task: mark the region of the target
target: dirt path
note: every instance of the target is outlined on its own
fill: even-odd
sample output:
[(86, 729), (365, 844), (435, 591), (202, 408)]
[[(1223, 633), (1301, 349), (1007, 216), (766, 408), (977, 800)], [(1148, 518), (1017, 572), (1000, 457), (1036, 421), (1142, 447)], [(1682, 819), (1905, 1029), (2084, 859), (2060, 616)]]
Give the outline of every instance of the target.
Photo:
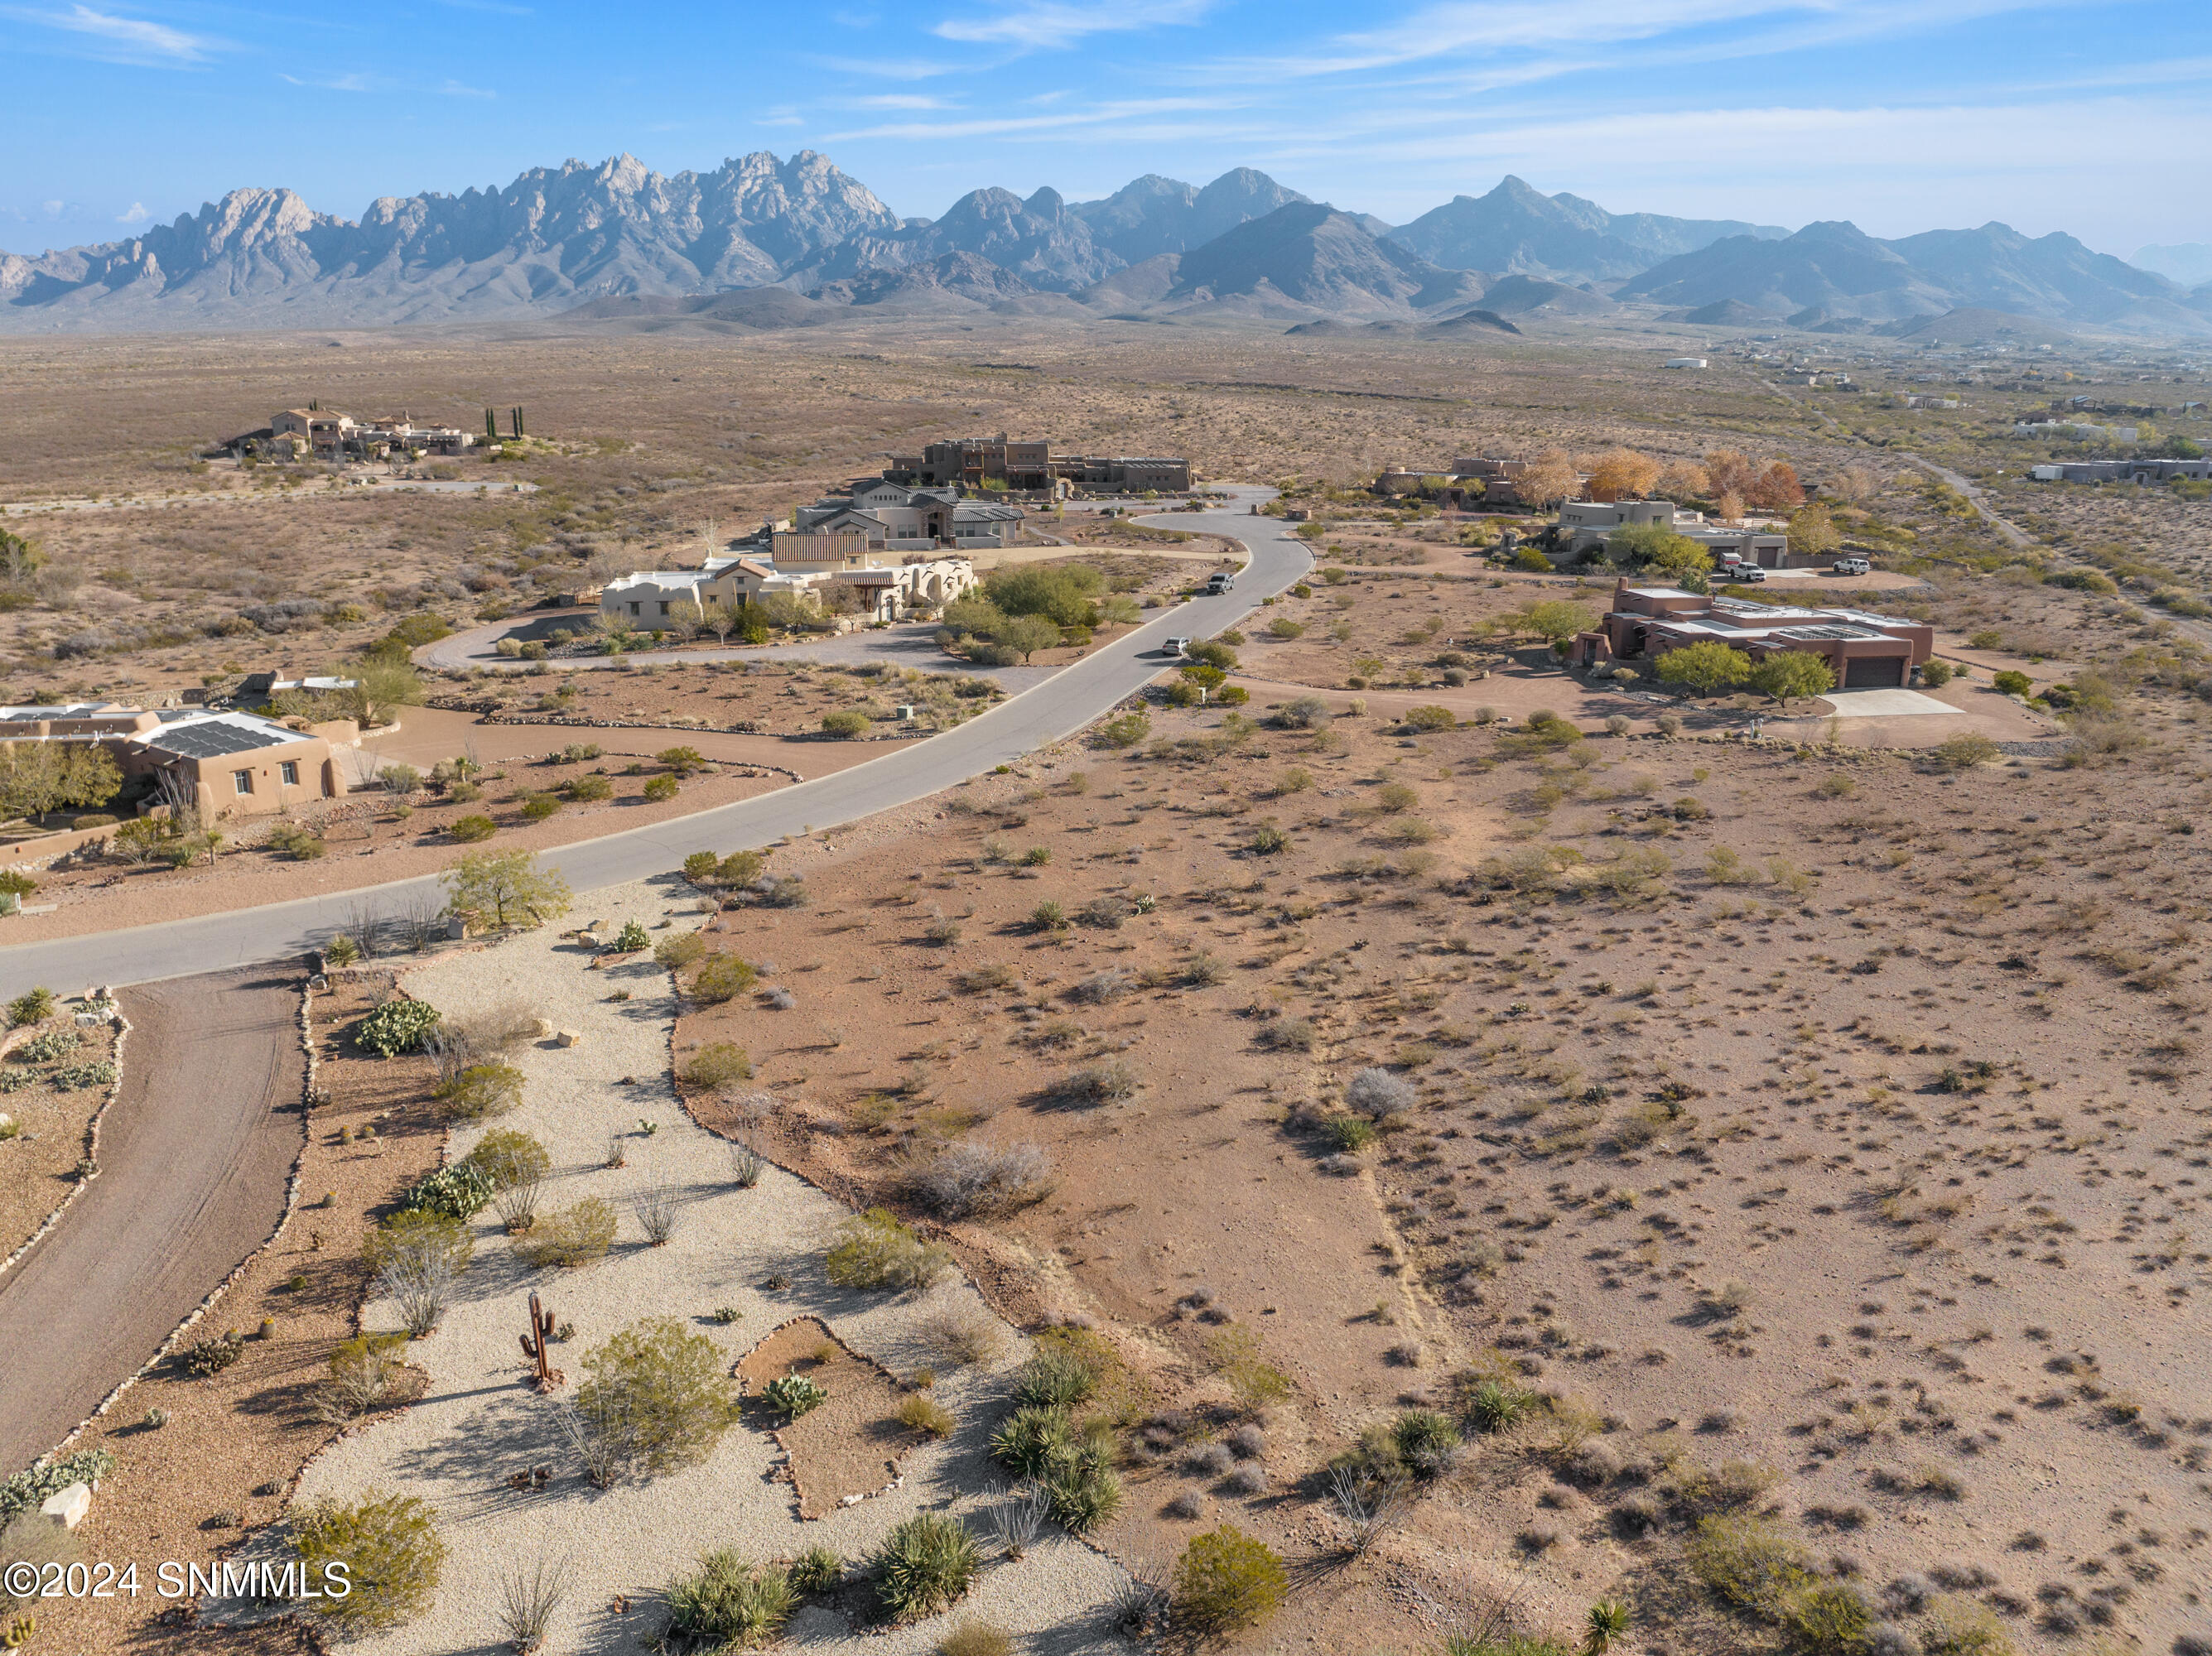
[(286, 1182), (300, 1148), (304, 1063), (298, 1031), (296, 975), (277, 967), (181, 979), (120, 992), (129, 1023), (121, 1089), (101, 1125), (100, 1172), (52, 1233), (0, 1282), (0, 1465), (12, 1472), (56, 1446), (112, 1388), (147, 1362), (185, 1317), (269, 1234), (283, 1208)]

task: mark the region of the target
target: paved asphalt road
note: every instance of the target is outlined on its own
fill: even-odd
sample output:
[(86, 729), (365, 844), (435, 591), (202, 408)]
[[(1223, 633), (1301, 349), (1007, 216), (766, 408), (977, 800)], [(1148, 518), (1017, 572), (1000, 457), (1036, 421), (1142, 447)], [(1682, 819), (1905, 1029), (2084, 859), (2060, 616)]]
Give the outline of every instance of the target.
[[(708, 847), (726, 852), (866, 816), (941, 791), (1075, 731), (1143, 686), (1169, 664), (1158, 646), (1170, 634), (1207, 636), (1235, 624), (1264, 598), (1285, 590), (1313, 567), (1309, 549), (1279, 519), (1247, 514), (1273, 491), (1242, 487), (1219, 512), (1174, 514), (1173, 526), (1212, 531), (1242, 540), (1252, 555), (1233, 592), (1178, 606), (964, 725), (925, 741), (897, 745), (884, 757), (790, 788), (649, 827), (559, 848), (548, 857), (580, 894), (666, 871), (693, 851)], [(40, 983), (72, 991), (88, 985), (141, 983), (298, 956), (345, 925), (349, 913), (363, 903), (396, 913), (437, 898), (441, 888), (428, 877), (310, 899), (0, 949), (0, 999)]]
[[(274, 1228), (301, 1141), (305, 1057), (300, 1042), (298, 973), (260, 968), (122, 992), (121, 1005), (132, 1027), (125, 1047), (122, 1088), (100, 1124), (100, 1173), (39, 1245), (0, 1278), (0, 1471), (12, 1472), (53, 1447), (120, 1381), (145, 1364), (176, 1326)], [(230, 1322), (252, 1313), (234, 1308)]]

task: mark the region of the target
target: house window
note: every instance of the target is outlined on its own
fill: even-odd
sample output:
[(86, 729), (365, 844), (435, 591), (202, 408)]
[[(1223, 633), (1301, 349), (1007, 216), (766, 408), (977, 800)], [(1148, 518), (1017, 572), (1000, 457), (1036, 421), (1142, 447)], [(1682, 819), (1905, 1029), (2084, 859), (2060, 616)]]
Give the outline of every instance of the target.
[(233, 773), (234, 792), (240, 795), (250, 795), (253, 792), (252, 770), (240, 769)]
[(280, 765), (280, 777), (283, 784), (290, 786), (299, 786), (298, 765), (296, 761), (282, 761)]
[(665, 617), (670, 613), (670, 605), (668, 602), (663, 601), (659, 604), (659, 614)]
[(638, 616), (641, 613), (640, 602), (633, 601), (629, 604), (629, 613), (633, 616)]

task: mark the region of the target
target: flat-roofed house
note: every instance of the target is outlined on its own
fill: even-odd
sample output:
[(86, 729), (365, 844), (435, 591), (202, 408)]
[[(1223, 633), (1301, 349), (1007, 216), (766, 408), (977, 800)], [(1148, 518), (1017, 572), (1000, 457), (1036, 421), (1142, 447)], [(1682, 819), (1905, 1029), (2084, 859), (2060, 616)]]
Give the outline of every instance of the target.
[(255, 713), (194, 707), (138, 710), (106, 703), (0, 707), (0, 742), (75, 742), (101, 745), (113, 755), (124, 777), (168, 774), (190, 786), (198, 808), (208, 820), (272, 813), (305, 803), (342, 797), (349, 791), (331, 738), (350, 743), (358, 734), (348, 720), (302, 731)]
[(1701, 641), (1717, 641), (1742, 652), (1756, 662), (1778, 651), (1789, 650), (1819, 655), (1828, 662), (1839, 689), (1901, 687), (1933, 654), (1933, 628), (1926, 624), (1845, 608), (1807, 609), (1711, 597), (1664, 585), (1637, 585), (1624, 578), (1617, 583), (1611, 608), (1596, 629), (1577, 635), (1570, 647), (1570, 662), (1583, 666), (1608, 659), (1656, 660), (1674, 648)]

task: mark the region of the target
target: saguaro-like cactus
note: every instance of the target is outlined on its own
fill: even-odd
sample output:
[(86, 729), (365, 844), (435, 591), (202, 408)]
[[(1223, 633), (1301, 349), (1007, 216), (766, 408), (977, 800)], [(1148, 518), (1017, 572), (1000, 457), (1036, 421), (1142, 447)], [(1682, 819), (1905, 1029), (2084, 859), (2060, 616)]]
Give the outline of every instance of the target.
[(532, 1332), (520, 1338), (524, 1355), (535, 1362), (535, 1388), (541, 1392), (549, 1392), (564, 1384), (564, 1375), (550, 1366), (549, 1348), (556, 1326), (554, 1315), (542, 1307), (538, 1295), (532, 1291), (528, 1303)]

